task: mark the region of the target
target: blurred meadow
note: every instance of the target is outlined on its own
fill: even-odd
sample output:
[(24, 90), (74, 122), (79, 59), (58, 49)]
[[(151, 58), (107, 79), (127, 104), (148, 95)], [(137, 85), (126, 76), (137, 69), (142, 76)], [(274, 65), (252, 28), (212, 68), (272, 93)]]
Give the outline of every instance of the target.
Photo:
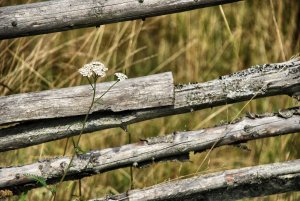
[[(207, 8), (181, 13), (132, 21), (57, 33), (0, 41), (0, 96), (4, 95), (89, 84), (77, 71), (81, 66), (94, 60), (101, 60), (109, 69), (107, 78), (98, 81), (109, 81), (113, 79), (113, 74), (118, 71), (126, 73), (130, 78), (163, 72), (172, 71), (176, 83), (203, 82), (258, 64), (284, 61), (300, 52), (300, 4), (298, 0), (273, 0), (273, 6), (269, 0), (257, 1), (247, 1)], [(195, 174), (201, 174), (223, 170), (296, 159), (300, 159), (300, 136), (295, 134), (247, 142), (249, 152), (230, 145), (215, 149), (204, 159), (208, 152), (198, 154), (191, 154), (191, 162), (168, 162), (155, 164), (143, 169), (133, 169), (134, 183), (135, 188), (142, 188), (166, 181), (180, 178)], [(242, 116), (248, 111), (257, 113), (272, 112), (299, 105), (298, 101), (286, 96), (277, 96), (213, 108), (189, 113), (146, 121), (128, 126), (134, 143), (143, 138), (168, 134), (174, 131), (193, 130), (213, 126), (222, 122), (231, 122), (237, 115)], [(130, 168), (121, 169), (81, 179), (82, 196), (84, 200), (127, 191), (130, 187)], [(64, 139), (22, 149), (0, 153), (0, 166), (20, 165), (34, 162), (40, 159), (63, 155), (66, 139)], [(83, 149), (88, 150), (119, 146), (128, 143), (128, 136), (121, 128), (115, 128), (87, 134), (82, 137), (80, 144)], [(58, 200), (75, 200), (78, 196), (79, 181), (67, 181), (58, 190)], [(295, 192), (243, 200), (300, 200), (300, 192)], [(28, 192), (27, 200), (49, 200), (51, 195), (44, 187)], [(29, 2), (20, 0), (0, 1), (0, 6), (14, 5)], [(72, 145), (68, 144), (68, 155), (72, 155)], [(19, 200), (19, 197), (14, 197), (9, 200)]]

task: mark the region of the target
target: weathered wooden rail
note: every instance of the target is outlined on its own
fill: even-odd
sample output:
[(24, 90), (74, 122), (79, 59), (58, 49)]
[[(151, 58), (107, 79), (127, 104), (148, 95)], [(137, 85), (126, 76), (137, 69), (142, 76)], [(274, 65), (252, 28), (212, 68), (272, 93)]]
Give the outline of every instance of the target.
[(141, 201), (139, 200), (148, 201), (175, 201), (189, 200), (206, 201), (214, 201), (235, 200), (248, 197), (254, 197), (275, 194), (300, 190), (300, 160), (295, 160), (293, 161), (283, 162), (244, 168), (224, 171), (194, 177), (160, 184), (142, 189), (130, 190), (123, 194), (97, 199), (93, 199), (88, 201)]
[[(214, 144), (216, 148), (223, 145), (237, 144), (251, 140), (293, 133), (300, 132), (300, 107), (297, 107), (275, 113), (260, 114), (250, 114), (234, 123), (196, 131), (178, 132), (162, 137), (156, 137), (145, 139), (138, 143), (125, 145), (124, 146), (93, 151), (85, 154), (79, 155), (72, 161), (71, 168), (65, 178), (70, 179), (80, 178), (124, 167), (140, 167), (161, 161), (174, 160), (189, 160), (189, 152), (201, 152), (211, 148)], [(60, 157), (52, 159), (46, 159), (32, 164), (21, 166), (4, 168), (0, 169), (0, 190), (7, 189), (16, 194), (42, 185), (26, 175), (33, 175), (42, 177), (49, 183), (54, 183), (59, 182), (67, 165), (71, 162), (71, 157)]]
[(16, 38), (17, 37), (41, 34), (69, 30), (79, 28), (95, 26), (111, 23), (145, 18), (179, 12), (205, 7), (240, 1), (241, 0), (163, 0), (108, 0), (53, 0), (43, 2), (20, 5), (4, 7), (0, 7), (0, 39)]
[[(126, 109), (130, 106), (126, 106), (124, 110), (118, 109), (119, 112), (107, 111), (94, 112), (90, 117), (85, 129), (84, 133), (115, 127), (125, 127), (129, 124), (159, 117), (183, 113), (206, 108), (248, 100), (252, 98), (257, 98), (278, 95), (298, 96), (300, 89), (300, 61), (298, 57), (289, 61), (281, 63), (260, 65), (235, 73), (231, 75), (223, 76), (218, 79), (203, 83), (183, 85), (179, 85), (175, 87), (172, 102), (168, 92), (165, 94), (153, 91), (154, 94), (160, 94), (166, 101), (160, 105), (169, 105), (169, 106), (151, 108), (145, 99), (139, 98), (139, 101), (145, 101), (144, 106), (148, 104), (148, 108), (140, 108)], [(65, 118), (41, 119), (18, 124), (12, 127), (0, 129), (0, 151), (5, 151), (33, 145), (49, 141), (77, 135), (79, 134), (82, 128), (82, 123), (83, 117), (78, 115), (78, 108), (83, 106), (67, 94), (74, 94), (71, 87), (69, 90), (62, 89), (63, 93), (60, 90), (50, 91), (58, 95), (52, 95), (52, 97), (60, 97), (61, 94), (68, 98), (68, 102), (72, 102), (71, 107), (68, 107), (68, 113), (69, 117)], [(21, 100), (20, 97), (31, 97), (31, 99), (36, 99), (35, 97), (40, 97), (39, 93), (46, 94), (50, 92), (40, 92), (38, 93), (14, 95), (0, 98), (0, 105), (2, 105), (0, 112), (4, 117), (6, 113), (8, 120), (11, 113), (22, 115), (18, 113), (18, 108), (9, 105), (13, 102), (23, 101), (28, 104), (27, 100)], [(106, 100), (107, 103), (127, 102), (124, 98), (132, 98), (127, 96), (115, 96), (113, 92)], [(79, 102), (86, 101), (86, 105), (90, 100), (87, 96), (89, 92), (89, 86), (84, 86), (83, 95), (79, 94), (78, 97), (86, 97)], [(41, 112), (44, 106), (46, 110), (50, 103), (45, 105), (31, 106), (35, 111), (37, 106)], [(173, 82), (169, 74), (161, 74), (153, 77), (169, 77), (169, 82)], [(171, 91), (170, 83), (159, 84), (166, 86)], [(151, 106), (159, 106), (159, 104), (153, 101)], [(3, 111), (4, 105), (8, 105), (5, 109), (9, 111)], [(128, 91), (134, 91), (139, 88), (133, 88)], [(144, 78), (138, 79), (142, 84)], [(36, 118), (32, 115), (28, 120)], [(129, 80), (128, 83), (135, 83)], [(85, 107), (82, 111), (88, 110)], [(159, 103), (159, 98), (155, 100)], [(104, 84), (106, 87), (111, 85)], [(1, 120), (8, 123), (9, 121)], [(120, 91), (117, 87), (116, 91)], [(142, 106), (140, 103), (136, 105)], [(150, 91), (154, 88), (149, 88)], [(28, 111), (29, 115), (32, 112)]]
[[(91, 105), (93, 90), (89, 84), (84, 86), (79, 86), (53, 90), (48, 90), (40, 92), (26, 93), (0, 97), (0, 104), (1, 108), (0, 113), (0, 125), (10, 123), (35, 120), (57, 118), (73, 116), (85, 115), (90, 105)], [(174, 87), (172, 74), (171, 72), (130, 79), (119, 82), (110, 82), (100, 83), (96, 85), (96, 100), (105, 93), (106, 93), (99, 101), (94, 104), (91, 112), (113, 112), (115, 113), (124, 111), (137, 110), (159, 107), (170, 106), (174, 105)]]

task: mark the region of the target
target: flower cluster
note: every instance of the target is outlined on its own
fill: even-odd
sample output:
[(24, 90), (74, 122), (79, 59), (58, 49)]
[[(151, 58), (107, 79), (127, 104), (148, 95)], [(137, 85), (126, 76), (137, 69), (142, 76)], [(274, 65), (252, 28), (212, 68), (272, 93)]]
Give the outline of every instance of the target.
[(89, 63), (84, 65), (83, 67), (79, 69), (79, 73), (83, 76), (87, 77), (91, 77), (94, 74), (98, 76), (102, 77), (106, 76), (106, 73), (104, 73), (108, 70), (103, 63), (96, 61)]
[[(95, 61), (84, 65), (83, 67), (78, 70), (81, 75), (88, 78), (92, 76), (93, 75), (99, 76), (101, 77), (105, 77), (106, 75), (106, 70), (107, 72), (108, 68), (106, 68), (104, 64), (98, 61)], [(125, 74), (121, 73), (115, 73), (114, 75), (116, 76), (118, 81), (122, 81), (129, 78)]]
[(115, 73), (114, 75), (116, 76), (118, 81), (122, 81), (126, 79), (128, 79), (128, 78), (125, 74), (121, 73)]

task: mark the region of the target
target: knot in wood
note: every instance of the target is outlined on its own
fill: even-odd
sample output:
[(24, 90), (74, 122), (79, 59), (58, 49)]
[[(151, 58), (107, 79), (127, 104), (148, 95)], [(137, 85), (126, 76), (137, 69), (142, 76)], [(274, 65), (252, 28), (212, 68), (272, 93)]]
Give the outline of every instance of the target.
[(278, 116), (283, 118), (287, 119), (293, 116), (294, 112), (293, 114), (293, 110), (282, 110), (284, 111), (279, 111), (278, 114)]
[(17, 26), (17, 22), (16, 21), (12, 21), (12, 23), (11, 23), (13, 27), (16, 27)]

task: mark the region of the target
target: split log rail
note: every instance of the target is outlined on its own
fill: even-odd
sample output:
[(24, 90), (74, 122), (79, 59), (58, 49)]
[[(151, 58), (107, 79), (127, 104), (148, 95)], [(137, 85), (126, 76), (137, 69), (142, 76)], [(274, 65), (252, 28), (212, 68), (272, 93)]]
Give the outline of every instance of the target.
[(157, 16), (212, 6), (240, 1), (242, 0), (162, 0), (79, 0), (52, 0), (50, 1), (46, 1), (21, 5), (2, 7), (0, 7), (0, 40), (25, 36), (49, 33), (69, 30), (93, 26), (98, 27), (104, 24), (140, 19), (144, 20), (149, 17)]

